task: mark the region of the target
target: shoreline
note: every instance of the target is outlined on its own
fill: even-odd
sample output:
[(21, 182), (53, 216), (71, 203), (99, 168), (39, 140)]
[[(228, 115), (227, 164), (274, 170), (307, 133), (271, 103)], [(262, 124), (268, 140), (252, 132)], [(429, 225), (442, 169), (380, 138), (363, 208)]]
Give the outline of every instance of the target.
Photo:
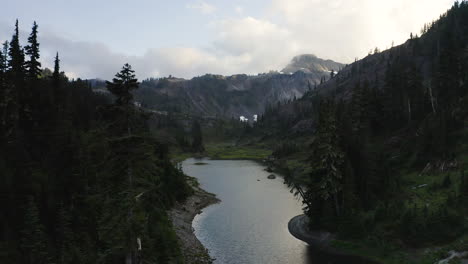
[[(468, 264), (468, 251), (464, 250), (458, 250), (452, 247), (444, 257), (439, 255), (437, 258), (431, 260), (417, 261), (425, 256), (414, 252), (412, 255), (408, 249), (403, 258), (395, 259), (390, 255), (384, 256), (377, 254), (367, 254), (348, 248), (348, 249), (336, 247), (333, 243), (337, 241), (337, 235), (326, 231), (313, 231), (308, 229), (308, 219), (304, 214), (293, 217), (288, 223), (288, 229), (291, 235), (300, 240), (308, 244), (319, 251), (337, 256), (343, 256), (362, 260), (362, 263), (401, 263), (402, 259), (411, 263), (424, 263), (449, 264), (452, 259), (458, 259), (458, 262), (455, 263)], [(419, 252), (425, 252), (433, 250), (437, 250), (433, 248), (420, 248)], [(343, 242), (354, 244), (352, 241), (339, 240)]]
[(337, 239), (337, 235), (327, 231), (315, 230), (311, 230), (308, 228), (309, 222), (308, 218), (303, 214), (293, 217), (288, 223), (288, 229), (291, 235), (292, 235), (297, 239), (302, 241), (308, 244), (316, 250), (330, 255), (331, 256), (340, 257), (344, 259), (349, 258), (347, 259), (352, 263), (380, 264), (377, 260), (361, 255), (343, 251), (337, 248), (333, 247), (332, 243)]
[(213, 260), (210, 256), (207, 249), (202, 244), (195, 235), (192, 225), (194, 217), (202, 212), (202, 209), (207, 207), (220, 201), (214, 194), (207, 192), (199, 187), (195, 179), (190, 177), (191, 178), (187, 181), (194, 191), (184, 202), (176, 204), (172, 209), (168, 211), (168, 215), (173, 225), (174, 230), (178, 238), (179, 244), (184, 261), (184, 263), (194, 263), (206, 264), (213, 263)]

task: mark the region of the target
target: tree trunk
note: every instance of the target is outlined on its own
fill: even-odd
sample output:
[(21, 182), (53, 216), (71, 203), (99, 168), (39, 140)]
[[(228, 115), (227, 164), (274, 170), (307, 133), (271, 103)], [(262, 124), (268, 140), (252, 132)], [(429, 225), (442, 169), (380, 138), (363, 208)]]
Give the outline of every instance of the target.
[(132, 264), (133, 262), (132, 256), (132, 252), (128, 252), (126, 256), (126, 259), (125, 264)]
[[(127, 160), (127, 175), (129, 183), (129, 187), (131, 191), (133, 188), (133, 175), (132, 166), (130, 161), (130, 157), (128, 155)], [(126, 264), (133, 264), (133, 246), (131, 246), (132, 245), (134, 240), (132, 234), (130, 234), (129, 243), (130, 241), (130, 247), (129, 252), (127, 252), (126, 259)], [(127, 108), (126, 115), (127, 123), (127, 127), (128, 137), (132, 136), (131, 135), (130, 121), (129, 114), (130, 108)], [(131, 221), (132, 217), (133, 214), (131, 204), (128, 210), (128, 217), (127, 222), (129, 226), (131, 225)]]
[(412, 118), (411, 107), (411, 103), (409, 97), (407, 101), (408, 111), (408, 122), (411, 122)]
[(436, 113), (436, 109), (435, 108), (433, 95), (432, 91), (432, 87), (430, 83), (429, 85), (429, 92), (431, 104), (433, 112), (434, 113)]
[(340, 216), (340, 211), (338, 198), (338, 194), (336, 192), (333, 196), (333, 197), (335, 204), (336, 215), (339, 216)]

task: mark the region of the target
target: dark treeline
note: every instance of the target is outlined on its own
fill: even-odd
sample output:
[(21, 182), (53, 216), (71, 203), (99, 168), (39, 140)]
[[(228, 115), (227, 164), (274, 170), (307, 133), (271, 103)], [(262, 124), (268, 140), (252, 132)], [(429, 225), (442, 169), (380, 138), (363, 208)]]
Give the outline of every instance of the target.
[(38, 25), (34, 24), (26, 46), (22, 46), (19, 39), (18, 21), (11, 42), (5, 42), (0, 53), (0, 198), (2, 212), (0, 216), (0, 263), (177, 263), (182, 261), (176, 238), (165, 211), (177, 200), (183, 199), (191, 191), (184, 181), (184, 175), (169, 162), (166, 146), (152, 135), (147, 124), (148, 114), (133, 104), (131, 91), (137, 89), (139, 85), (130, 66), (126, 64), (112, 81), (107, 83), (107, 89), (113, 94), (115, 101), (111, 103), (108, 97), (92, 92), (90, 84), (79, 79), (70, 81), (60, 69), (60, 61), (57, 53), (53, 71), (41, 68), (38, 36)]
[[(437, 21), (425, 26), (421, 37), (413, 36), (407, 43), (384, 52), (377, 51), (366, 59), (356, 62), (324, 84), (328, 89), (309, 92), (305, 97), (276, 108), (268, 109), (257, 126), (262, 131), (270, 129), (288, 139), (279, 145), (273, 154), (279, 160), (301, 150), (302, 142), (296, 143), (290, 136), (298, 136), (296, 141), (303, 140), (305, 135), (294, 133), (300, 125), (308, 124), (316, 129), (305, 150), (309, 169), (299, 176), (290, 170), (289, 183), (304, 200), (305, 212), (310, 217), (313, 228), (323, 228), (336, 231), (344, 237), (361, 238), (372, 236), (378, 241), (395, 241), (401, 239), (407, 243), (419, 246), (436, 241), (440, 242), (452, 239), (464, 233), (467, 227), (464, 220), (468, 213), (468, 186), (465, 172), (467, 163), (462, 162), (468, 150), (463, 148), (467, 138), (465, 126), (468, 116), (468, 1), (458, 2)], [(428, 183), (418, 186), (417, 182)]]

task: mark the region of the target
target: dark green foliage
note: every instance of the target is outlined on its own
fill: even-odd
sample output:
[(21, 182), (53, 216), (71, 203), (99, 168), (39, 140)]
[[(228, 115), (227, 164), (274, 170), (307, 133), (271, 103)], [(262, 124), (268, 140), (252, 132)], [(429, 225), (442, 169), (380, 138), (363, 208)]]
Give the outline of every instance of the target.
[[(129, 65), (125, 65), (123, 69), (109, 85), (110, 90), (115, 94), (116, 102), (111, 105), (108, 97), (92, 92), (89, 82), (79, 79), (70, 81), (60, 69), (58, 53), (55, 59), (54, 71), (40, 68), (37, 26), (35, 22), (26, 50), (29, 60), (25, 63), (23, 49), (18, 41), (18, 22), (10, 45), (6, 44), (0, 54), (0, 196), (0, 263), (123, 263), (127, 260), (133, 263), (181, 263), (181, 255), (172, 226), (165, 213), (177, 201), (183, 200), (191, 191), (182, 172), (174, 167), (168, 159), (168, 146), (151, 135), (147, 121), (149, 114), (134, 106), (130, 92), (139, 86)], [(141, 251), (137, 241), (141, 241)]]
[(40, 220), (39, 216), (39, 212), (34, 198), (31, 195), (28, 199), (27, 204), (25, 210), (24, 223), (22, 233), (21, 245), (22, 251), (24, 258), (25, 263), (36, 264), (45, 264), (49, 262), (47, 248), (47, 239), (44, 228)]
[[(253, 131), (254, 135), (263, 135), (271, 145), (300, 144), (313, 141), (312, 147), (300, 155), (310, 155), (312, 163), (300, 160), (303, 170), (288, 178), (288, 184), (304, 199), (305, 211), (314, 226), (336, 231), (345, 238), (359, 238), (377, 236), (383, 240), (397, 244), (406, 243), (416, 246), (444, 242), (466, 233), (468, 181), (463, 174), (455, 176), (452, 171), (466, 169), (466, 136), (468, 81), (468, 51), (468, 1), (462, 1), (457, 3), (437, 21), (425, 27), (423, 36), (415, 36), (402, 45), (369, 56), (346, 67), (331, 79), (296, 101), (267, 109)], [(277, 147), (275, 164), (281, 167), (289, 166), (288, 159), (296, 159), (299, 154)], [(314, 128), (297, 132), (296, 128), (305, 123), (311, 123)]]
[(133, 98), (132, 91), (138, 88), (139, 84), (135, 76), (134, 72), (129, 64), (125, 64), (120, 72), (116, 74), (116, 76), (112, 82), (106, 82), (107, 89), (116, 96), (116, 105), (128, 105)]
[(272, 154), (274, 157), (279, 158), (285, 157), (290, 155), (298, 151), (298, 147), (295, 143), (289, 142), (282, 142), (277, 146), (276, 146)]
[(203, 142), (202, 133), (201, 129), (200, 124), (197, 120), (195, 120), (192, 125), (191, 133), (192, 135), (192, 150), (195, 152), (203, 152), (204, 150)]
[(16, 20), (15, 29), (12, 39), (9, 44), (9, 59), (8, 63), (12, 73), (14, 76), (15, 81), (19, 81), (20, 78), (24, 78), (25, 68), (25, 59), (24, 52), (20, 44), (19, 39), (19, 31), (18, 20)]
[(452, 184), (451, 177), (450, 179), (450, 174), (447, 174), (444, 178), (443, 183), (442, 181), (442, 186), (443, 188), (447, 188), (451, 186)]
[(32, 31), (28, 39), (28, 43), (29, 43), (25, 48), (26, 54), (31, 58), (26, 63), (29, 78), (33, 79), (37, 79), (40, 76), (41, 72), (41, 64), (39, 61), (40, 56), (39, 53), (39, 45), (37, 37), (38, 37), (38, 26), (35, 21), (32, 28)]
[(333, 201), (335, 212), (338, 217), (341, 213), (341, 203), (339, 200), (339, 195), (342, 191), (344, 162), (344, 154), (339, 145), (335, 109), (335, 105), (330, 101), (326, 101), (322, 103), (318, 126), (313, 145), (311, 147), (312, 150), (311, 165), (313, 172), (311, 173), (312, 181), (319, 186), (309, 187), (305, 195), (308, 196), (307, 192), (314, 192), (314, 195), (318, 195), (322, 199), (326, 201)]

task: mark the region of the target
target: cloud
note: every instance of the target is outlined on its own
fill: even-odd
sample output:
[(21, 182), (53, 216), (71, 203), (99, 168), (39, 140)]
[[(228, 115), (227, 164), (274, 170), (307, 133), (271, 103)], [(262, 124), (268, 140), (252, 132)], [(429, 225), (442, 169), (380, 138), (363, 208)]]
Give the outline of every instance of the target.
[(355, 58), (365, 56), (370, 49), (377, 47), (384, 49), (390, 47), (393, 40), (397, 44), (404, 42), (409, 36), (411, 32), (418, 33), (425, 22), (429, 22), (436, 18), (453, 4), (454, 0), (415, 0), (411, 1), (403, 0), (319, 0), (273, 0), (270, 9), (271, 14), (279, 16), (301, 47), (310, 50), (320, 56), (327, 57), (340, 61), (349, 62)]
[(207, 3), (203, 1), (199, 1), (194, 3), (188, 4), (187, 3), (186, 8), (191, 9), (197, 10), (203, 14), (211, 14), (215, 12), (216, 11), (216, 7)]
[[(239, 73), (254, 74), (271, 70), (281, 70), (293, 56), (304, 53), (313, 53), (322, 58), (327, 58), (346, 63), (353, 61), (355, 57), (364, 57), (369, 50), (377, 46), (382, 49), (389, 47), (394, 40), (396, 45), (406, 40), (411, 32), (418, 32), (423, 24), (436, 18), (452, 4), (453, 0), (395, 0), (391, 1), (373, 0), (273, 0), (261, 18), (257, 17), (239, 15), (235, 18), (221, 18), (211, 21), (210, 26), (214, 40), (201, 47), (183, 46), (172, 46), (160, 48), (150, 48), (141, 56), (134, 56), (111, 50), (108, 45), (98, 42), (77, 41), (39, 27), (39, 35), (41, 46), (41, 62), (46, 67), (51, 67), (56, 50), (60, 53), (62, 70), (75, 77), (90, 78), (96, 77), (110, 79), (124, 63), (131, 63), (139, 78), (156, 77), (172, 75), (187, 78), (210, 73), (227, 75)], [(14, 27), (0, 22), (0, 40), (10, 39)], [(204, 13), (214, 12), (214, 8), (204, 2), (197, 2), (189, 7), (197, 9)], [(28, 33), (22, 32), (20, 41), (25, 42)]]
[[(61, 70), (65, 71), (70, 77), (93, 78), (111, 79), (124, 63), (130, 63), (136, 71), (137, 77), (142, 78), (166, 76), (170, 75), (188, 78), (210, 73), (227, 75), (237, 73), (246, 73), (253, 74), (281, 68), (290, 60), (290, 55), (296, 52), (291, 48), (290, 41), (283, 40), (291, 38), (288, 30), (268, 21), (256, 19), (252, 17), (244, 18), (214, 21), (214, 27), (217, 31), (216, 40), (206, 48), (180, 47), (154, 48), (149, 49), (141, 56), (133, 56), (113, 51), (104, 43), (94, 42), (75, 41), (54, 33), (39, 29), (39, 39), (41, 47), (41, 61), (44, 67), (52, 68), (55, 54), (58, 50), (61, 61)], [(0, 39), (10, 39), (12, 28), (0, 22)], [(22, 31), (20, 39), (24, 45), (28, 34)]]
[(285, 65), (291, 58), (290, 55), (296, 53), (295, 42), (289, 30), (285, 28), (266, 20), (257, 19), (252, 17), (245, 17), (245, 18), (222, 20), (217, 22), (216, 27), (218, 33), (217, 38), (213, 44), (213, 51), (220, 56), (235, 58), (239, 59), (243, 56), (245, 64), (241, 65), (233, 65), (237, 72), (254, 73), (277, 69)]
[(244, 11), (243, 7), (239, 6), (236, 6), (235, 9), (234, 9), (237, 14), (241, 15), (245, 12)]

